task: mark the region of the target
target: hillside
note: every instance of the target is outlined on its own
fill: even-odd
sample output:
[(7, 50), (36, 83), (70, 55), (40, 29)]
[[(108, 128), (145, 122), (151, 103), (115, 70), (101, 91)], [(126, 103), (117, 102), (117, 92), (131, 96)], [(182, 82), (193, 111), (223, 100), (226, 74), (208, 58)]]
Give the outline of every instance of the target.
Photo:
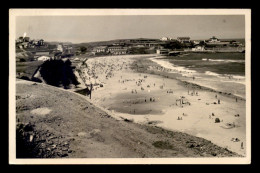
[(144, 125), (137, 124), (127, 119), (115, 119), (107, 112), (89, 102), (88, 98), (84, 96), (58, 88), (43, 84), (26, 81), (17, 79), (16, 86), (16, 105), (17, 137), (17, 158), (37, 157), (41, 158), (50, 157), (61, 158), (59, 157), (80, 158), (125, 158), (186, 157), (238, 157), (238, 155), (226, 149), (217, 146), (207, 140), (179, 132), (165, 130), (156, 126), (151, 123)]

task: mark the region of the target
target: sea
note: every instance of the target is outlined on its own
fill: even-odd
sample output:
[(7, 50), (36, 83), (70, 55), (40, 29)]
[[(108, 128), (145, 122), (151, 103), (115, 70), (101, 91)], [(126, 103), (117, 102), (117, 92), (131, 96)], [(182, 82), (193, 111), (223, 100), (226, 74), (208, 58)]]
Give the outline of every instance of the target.
[(226, 93), (231, 94), (244, 98), (246, 97), (245, 93), (245, 53), (188, 53), (177, 56), (162, 56), (155, 58), (150, 59), (155, 62), (164, 68), (168, 69), (168, 72), (173, 73), (178, 73), (182, 75), (179, 78), (179, 79), (197, 84), (218, 91)]

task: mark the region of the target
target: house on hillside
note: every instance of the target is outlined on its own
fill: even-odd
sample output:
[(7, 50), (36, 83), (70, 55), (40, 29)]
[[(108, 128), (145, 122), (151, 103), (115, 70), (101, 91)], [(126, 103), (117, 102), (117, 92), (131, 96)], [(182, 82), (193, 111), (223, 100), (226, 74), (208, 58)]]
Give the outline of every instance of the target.
[(159, 40), (164, 41), (169, 41), (173, 39), (169, 37), (168, 37), (163, 37)]
[(114, 43), (111, 45), (116, 46), (124, 46), (126, 44), (123, 42), (116, 42), (118, 43)]
[(19, 43), (18, 42), (17, 47), (19, 47), (20, 49), (27, 48), (29, 47), (29, 43), (27, 42), (21, 42), (23, 43)]
[(192, 48), (192, 51), (204, 51), (206, 49), (204, 48), (206, 47), (202, 46), (197, 45), (197, 46), (194, 47), (196, 48)]
[(111, 53), (116, 50), (121, 50), (123, 48), (120, 46), (111, 46), (113, 47), (109, 47), (108, 46), (107, 51)]
[(208, 40), (205, 41), (205, 42), (207, 46), (216, 47), (226, 47), (231, 45), (231, 42), (227, 40), (223, 41), (225, 40), (220, 40), (214, 36)]
[(192, 41), (194, 45), (199, 45), (201, 41), (199, 40), (194, 40)]
[(213, 43), (221, 42), (220, 41), (220, 40), (214, 36), (208, 40), (208, 42)]
[(127, 54), (127, 49), (125, 48), (120, 48), (122, 49), (113, 50), (111, 53), (115, 55), (123, 55)]
[(177, 41), (179, 41), (181, 43), (190, 43), (190, 37), (177, 37)]

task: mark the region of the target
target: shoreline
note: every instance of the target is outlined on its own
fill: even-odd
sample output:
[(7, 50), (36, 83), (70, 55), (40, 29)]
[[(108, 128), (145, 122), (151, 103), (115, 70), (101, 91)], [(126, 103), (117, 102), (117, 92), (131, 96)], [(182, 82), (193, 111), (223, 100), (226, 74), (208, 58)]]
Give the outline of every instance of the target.
[[(189, 81), (183, 79), (177, 78), (180, 74), (178, 73), (176, 73), (172, 75), (172, 73), (168, 73), (164, 71), (162, 72), (157, 71), (153, 70), (146, 69), (141, 73), (153, 74), (166, 77), (166, 78), (170, 78), (178, 81), (184, 85), (184, 86), (191, 85), (191, 88), (202, 89), (200, 90), (205, 90), (216, 93), (232, 98), (237, 98), (241, 100), (246, 100), (243, 96), (232, 94), (234, 93), (229, 93), (216, 90), (216, 89), (199, 84)], [(158, 67), (162, 67), (158, 64), (157, 65)], [(142, 71), (138, 71), (136, 72), (140, 72)], [(155, 63), (154, 65), (156, 66)]]
[[(199, 73), (194, 70), (190, 70), (184, 67), (178, 66), (174, 68), (180, 68), (180, 70), (175, 70), (168, 66), (170, 65), (162, 64), (157, 64), (159, 63), (153, 60), (155, 60), (163, 58), (163, 56), (160, 56), (156, 58), (149, 58), (149, 60), (155, 63), (153, 66), (162, 67), (163, 69), (162, 74), (163, 72), (163, 76), (167, 77), (171, 77), (173, 79), (178, 80), (184, 83), (185, 84), (189, 83), (190, 84), (200, 88), (206, 90), (220, 94), (232, 97), (233, 98), (237, 98), (241, 100), (246, 100), (246, 96), (244, 94), (244, 96), (230, 92), (221, 91), (217, 88), (215, 88), (212, 86), (206, 86), (201, 82), (197, 82), (198, 79), (194, 80), (187, 80), (187, 78), (190, 79), (194, 76), (195, 76), (195, 79)], [(161, 74), (160, 72), (153, 69), (149, 70), (148, 68), (146, 71), (148, 73), (156, 74), (157, 72), (160, 76)], [(225, 82), (230, 82), (237, 83), (241, 84), (245, 86), (245, 85), (244, 81), (243, 83), (235, 81), (222, 81)], [(176, 75), (170, 75), (173, 73), (178, 74)], [(233, 76), (238, 76), (236, 75), (230, 75)], [(217, 74), (220, 76), (221, 76), (221, 74)], [(196, 74), (191, 74), (191, 73), (195, 73)], [(169, 62), (167, 61), (167, 63), (171, 63)], [(184, 74), (182, 72), (183, 70)], [(164, 61), (166, 60), (161, 60)], [(214, 72), (209, 72), (212, 73)], [(185, 78), (182, 77), (184, 76)]]

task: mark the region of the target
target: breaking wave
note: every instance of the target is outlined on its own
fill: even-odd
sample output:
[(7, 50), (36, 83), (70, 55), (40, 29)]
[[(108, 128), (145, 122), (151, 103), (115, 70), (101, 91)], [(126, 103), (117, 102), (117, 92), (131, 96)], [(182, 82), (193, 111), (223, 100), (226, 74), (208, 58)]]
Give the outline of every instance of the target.
[(244, 60), (238, 60), (224, 59), (210, 59), (204, 58), (201, 60), (205, 61), (209, 61), (218, 62), (238, 62), (242, 63), (246, 61)]

